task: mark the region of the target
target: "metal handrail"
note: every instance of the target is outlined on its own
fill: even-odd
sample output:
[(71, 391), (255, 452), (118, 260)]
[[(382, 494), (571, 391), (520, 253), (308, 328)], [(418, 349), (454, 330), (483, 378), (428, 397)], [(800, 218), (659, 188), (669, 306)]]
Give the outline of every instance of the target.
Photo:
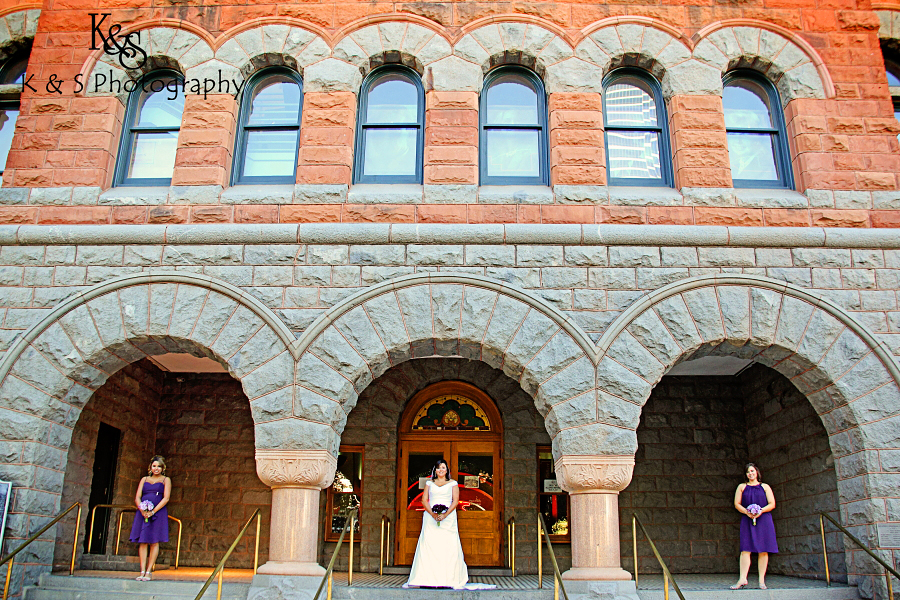
[(14, 559), (17, 554), (34, 541), (71, 511), (77, 507), (77, 511), (74, 536), (72, 548), (72, 556), (70, 564), (70, 576), (74, 574), (75, 562), (82, 506), (81, 502), (75, 502), (68, 508), (57, 516), (29, 538), (14, 551), (5, 557), (0, 562), (0, 567), (4, 564), (8, 563), (8, 567), (2, 596), (3, 600), (7, 599)]
[(554, 600), (559, 600), (559, 592), (561, 588), (565, 600), (569, 600), (562, 581), (561, 575), (546, 525), (542, 514), (538, 511), (538, 520), (537, 524), (538, 530), (538, 583), (539, 581), (538, 589), (542, 589), (543, 578), (542, 569), (542, 554), (541, 533), (543, 533), (550, 555), (554, 571)]
[(347, 519), (339, 537), (337, 544), (330, 560), (324, 576), (312, 600), (318, 600), (320, 594), (327, 581), (327, 591), (326, 596), (327, 600), (331, 600), (332, 596), (333, 580), (333, 571), (334, 565), (348, 528), (351, 532), (350, 561), (349, 571), (352, 575), (352, 547), (353, 535), (358, 509), (354, 508), (350, 510), (349, 519)]
[(510, 568), (512, 577), (516, 577), (516, 568), (515, 563), (516, 547), (515, 518), (511, 517), (507, 523), (507, 553), (508, 565)]
[(823, 517), (828, 519), (839, 531), (845, 535), (885, 569), (885, 577), (887, 582), (888, 598), (893, 598), (893, 593), (891, 575), (900, 579), (900, 573), (878, 556), (832, 517), (826, 513), (820, 511), (819, 516), (821, 537), (823, 545), (823, 553), (825, 564), (827, 586), (831, 587), (830, 576), (825, 538), (824, 521)]
[(380, 557), (379, 568), (379, 576), (383, 576), (383, 567), (390, 561), (390, 532), (391, 522), (390, 518), (383, 514), (381, 521)]
[(637, 538), (637, 527), (639, 525), (663, 571), (664, 577), (664, 596), (665, 600), (669, 600), (669, 580), (671, 579), (674, 589), (680, 600), (685, 600), (684, 596), (681, 591), (678, 585), (657, 549), (655, 545), (637, 514), (633, 514), (632, 524), (633, 536), (634, 566), (635, 585), (637, 588), (638, 582)]
[(199, 593), (195, 596), (195, 600), (200, 600), (210, 585), (214, 577), (218, 575), (217, 580), (217, 600), (221, 600), (224, 564), (233, 552), (253, 520), (257, 518), (256, 529), (256, 534), (253, 572), (256, 574), (258, 566), (258, 560), (260, 529), (261, 509), (256, 509), (237, 535), (233, 542), (204, 584)]
[[(116, 556), (119, 552), (123, 516), (125, 512), (132, 511), (137, 512), (137, 508), (131, 505), (119, 504), (98, 504), (93, 507), (91, 513), (88, 542), (88, 553), (91, 553), (96, 512), (98, 508), (122, 509), (117, 518), (117, 529), (115, 549)], [(180, 558), (180, 551), (183, 525), (181, 520), (168, 514), (168, 519), (175, 521), (178, 525), (178, 531), (174, 569), (178, 569)]]

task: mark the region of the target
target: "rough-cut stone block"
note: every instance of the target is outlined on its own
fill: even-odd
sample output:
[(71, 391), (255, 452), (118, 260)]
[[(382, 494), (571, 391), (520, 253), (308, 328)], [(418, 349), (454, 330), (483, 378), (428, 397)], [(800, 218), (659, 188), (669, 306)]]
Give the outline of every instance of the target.
[(290, 386), (294, 379), (294, 360), (289, 352), (285, 351), (244, 376), (241, 381), (245, 394), (252, 401), (259, 397), (270, 393), (276, 390)]
[(529, 308), (526, 304), (502, 294), (498, 300), (489, 324), (482, 342), (482, 360), (495, 368), (501, 368), (503, 363), (506, 348), (528, 313)]
[(430, 296), (430, 286), (422, 285), (397, 290), (396, 294), (403, 316), (410, 342), (413, 346), (413, 353), (419, 345), (432, 345), (433, 335), (432, 303)]
[[(325, 329), (313, 344), (309, 347), (309, 351), (353, 384), (356, 390), (360, 391), (373, 379), (368, 366), (359, 354), (332, 325)], [(336, 401), (343, 398), (335, 397)]]
[(301, 358), (296, 367), (296, 380), (297, 384), (333, 399), (343, 404), (355, 405), (356, 400), (356, 394), (350, 380), (344, 377), (336, 370), (312, 354), (307, 351)]
[(518, 381), (522, 375), (522, 371), (526, 366), (560, 328), (557, 324), (539, 311), (531, 309), (517, 332), (507, 347), (503, 361), (503, 371), (510, 377)]
[(641, 405), (645, 402), (651, 391), (652, 385), (608, 356), (603, 358), (597, 368), (597, 385), (602, 390), (636, 404)]
[(774, 342), (777, 346), (789, 350), (794, 350), (798, 345), (806, 328), (814, 309), (811, 305), (801, 300), (787, 296), (783, 299), (781, 312)]
[(438, 354), (445, 355), (457, 355), (463, 290), (463, 285), (432, 285), (431, 290), (431, 300), (434, 319), (433, 324), (433, 334), (435, 341), (435, 349)]
[(571, 455), (597, 455), (599, 449), (606, 453), (616, 455), (631, 455), (637, 450), (637, 440), (634, 430), (609, 425), (600, 423), (562, 430), (554, 437), (552, 446), (554, 456)]
[(721, 311), (715, 289), (710, 287), (687, 291), (682, 295), (697, 328), (706, 343), (722, 341), (725, 335), (724, 325), (722, 321)]
[(702, 344), (703, 340), (683, 299), (680, 295), (669, 298), (658, 303), (654, 306), (654, 310), (678, 344), (686, 352), (693, 351)]

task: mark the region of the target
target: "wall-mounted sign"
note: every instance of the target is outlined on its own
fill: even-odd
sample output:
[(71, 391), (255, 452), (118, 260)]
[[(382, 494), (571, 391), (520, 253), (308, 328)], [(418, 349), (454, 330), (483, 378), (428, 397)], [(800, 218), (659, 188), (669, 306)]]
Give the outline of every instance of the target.
[(877, 527), (879, 543), (879, 547), (884, 548), (900, 548), (900, 523), (879, 523)]
[(556, 479), (543, 479), (543, 493), (559, 493), (563, 492)]

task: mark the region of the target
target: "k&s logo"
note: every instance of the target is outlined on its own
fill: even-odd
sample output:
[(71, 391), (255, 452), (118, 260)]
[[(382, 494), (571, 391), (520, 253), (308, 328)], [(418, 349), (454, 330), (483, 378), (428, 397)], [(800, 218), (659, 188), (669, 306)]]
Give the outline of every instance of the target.
[(141, 35), (139, 31), (120, 36), (122, 26), (117, 23), (109, 26), (105, 33), (101, 28), (111, 13), (100, 14), (96, 13), (89, 13), (92, 21), (92, 39), (91, 50), (101, 49), (98, 43), (102, 43), (102, 47), (106, 55), (118, 56), (118, 61), (123, 68), (131, 70), (141, 68), (147, 60), (147, 53), (138, 45), (141, 41)]

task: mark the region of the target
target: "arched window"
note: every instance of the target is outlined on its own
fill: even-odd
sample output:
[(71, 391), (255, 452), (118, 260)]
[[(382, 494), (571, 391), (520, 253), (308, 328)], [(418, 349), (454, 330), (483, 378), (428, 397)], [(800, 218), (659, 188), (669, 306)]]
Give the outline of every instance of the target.
[(504, 66), (495, 69), (488, 74), (481, 97), (479, 114), (480, 132), (479, 148), (480, 156), (480, 180), (482, 185), (549, 184), (546, 96), (542, 82), (533, 72), (521, 67)]
[(116, 186), (164, 186), (170, 184), (174, 169), (177, 144), (184, 106), (183, 79), (180, 74), (172, 71), (153, 72), (138, 81), (129, 97), (125, 118), (125, 128), (120, 145), (116, 171)]
[(4, 171), (12, 141), (16, 123), (20, 108), (20, 98), (22, 85), (25, 80), (25, 73), (29, 56), (16, 55), (8, 60), (0, 70), (0, 85), (17, 85), (16, 91), (5, 94), (0, 102), (0, 175)]
[(604, 83), (603, 105), (608, 181), (612, 185), (671, 186), (673, 181), (665, 107), (658, 82), (647, 73), (634, 69), (618, 69), (606, 76)]
[(724, 80), (723, 102), (730, 164), (734, 187), (751, 187), (792, 188), (793, 184), (782, 110), (777, 91), (769, 81), (753, 72), (739, 71), (727, 74)]
[(393, 66), (374, 70), (362, 84), (359, 107), (354, 175), (354, 183), (421, 183), (423, 176), (424, 118), (424, 91), (418, 74), (405, 67)]
[(295, 183), (298, 153), (302, 103), (302, 92), (301, 81), (298, 74), (286, 69), (267, 69), (252, 77), (246, 86), (241, 106), (232, 180), (236, 184), (259, 183)]

